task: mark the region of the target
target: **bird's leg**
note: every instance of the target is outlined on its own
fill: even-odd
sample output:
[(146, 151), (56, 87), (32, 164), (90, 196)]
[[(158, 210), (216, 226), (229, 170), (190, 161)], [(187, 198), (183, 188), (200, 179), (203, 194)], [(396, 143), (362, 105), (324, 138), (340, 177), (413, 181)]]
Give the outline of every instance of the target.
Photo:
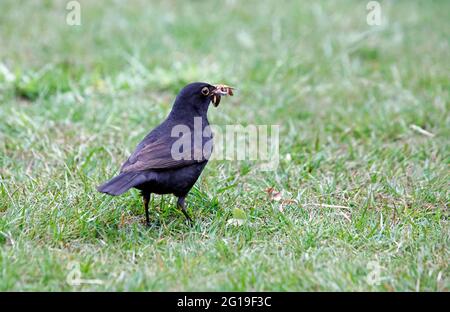
[(177, 205), (181, 210), (184, 215), (191, 225), (194, 223), (188, 214), (186, 210), (185, 201), (185, 197), (179, 197), (177, 203)]
[(148, 206), (150, 198), (150, 193), (142, 193), (143, 201), (145, 210), (146, 224), (148, 226), (150, 226), (149, 214), (149, 210)]

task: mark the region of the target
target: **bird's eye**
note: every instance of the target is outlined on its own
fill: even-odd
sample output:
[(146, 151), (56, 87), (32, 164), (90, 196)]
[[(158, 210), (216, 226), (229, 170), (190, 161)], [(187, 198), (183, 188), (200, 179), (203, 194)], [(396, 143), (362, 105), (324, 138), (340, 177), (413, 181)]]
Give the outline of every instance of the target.
[(201, 93), (206, 96), (209, 94), (209, 88), (208, 87), (204, 87), (203, 89), (202, 87)]

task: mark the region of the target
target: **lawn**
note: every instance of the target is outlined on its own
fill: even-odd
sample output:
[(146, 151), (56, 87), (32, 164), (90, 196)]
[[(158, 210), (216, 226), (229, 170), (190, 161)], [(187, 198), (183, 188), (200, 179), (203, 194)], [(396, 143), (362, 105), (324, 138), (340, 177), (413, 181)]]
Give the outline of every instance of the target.
[[(0, 16), (0, 290), (133, 290), (192, 291), (196, 290), (355, 291), (450, 291), (449, 180), (450, 1), (381, 1), (382, 25), (370, 27), (366, 21), (366, 1), (159, 1), (81, 1), (81, 26), (67, 25), (65, 1), (26, 1), (2, 0)], [(188, 210), (196, 224), (188, 227), (172, 196), (155, 196), (151, 203), (152, 228), (145, 227), (141, 198), (136, 190), (114, 198), (96, 192), (95, 187), (118, 172), (118, 168), (145, 134), (165, 118), (179, 89), (193, 80), (237, 86), (236, 95), (208, 113), (212, 124), (280, 125), (280, 162), (275, 171), (262, 172), (254, 161), (211, 161), (187, 199)], [(82, 284), (73, 283), (73, 276), (83, 278)], [(229, 221), (241, 217), (240, 225)]]

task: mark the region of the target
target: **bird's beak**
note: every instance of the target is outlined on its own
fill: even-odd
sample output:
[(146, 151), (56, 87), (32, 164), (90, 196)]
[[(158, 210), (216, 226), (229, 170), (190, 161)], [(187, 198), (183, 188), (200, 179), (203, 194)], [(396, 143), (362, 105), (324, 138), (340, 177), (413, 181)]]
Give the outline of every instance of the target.
[(214, 85), (214, 89), (212, 92), (212, 102), (215, 107), (216, 107), (219, 105), (221, 98), (221, 96), (233, 96), (233, 89), (235, 88), (222, 84), (217, 84), (219, 85)]

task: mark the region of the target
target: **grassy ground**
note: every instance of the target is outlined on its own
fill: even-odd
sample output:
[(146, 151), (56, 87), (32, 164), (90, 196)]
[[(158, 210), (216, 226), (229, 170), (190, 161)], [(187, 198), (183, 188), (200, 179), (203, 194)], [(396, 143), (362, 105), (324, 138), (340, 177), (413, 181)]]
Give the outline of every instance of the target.
[[(114, 1), (103, 5), (93, 1), (81, 1), (81, 27), (66, 25), (64, 1), (28, 1), (24, 4), (2, 0), (0, 20), (0, 290), (391, 290), (449, 291), (449, 131), (450, 50), (449, 1), (381, 1), (383, 26), (373, 28), (366, 23), (366, 1), (272, 1), (181, 2)], [(153, 228), (147, 229), (142, 223), (144, 217), (139, 195), (135, 190), (115, 199), (95, 192), (95, 186), (112, 176), (139, 140), (165, 117), (178, 90), (186, 83), (195, 81), (224, 82), (239, 87), (238, 95), (210, 111), (210, 120), (216, 124), (280, 124), (281, 162), (277, 171), (266, 173), (256, 170), (253, 163), (211, 161), (186, 201), (196, 224), (190, 229), (170, 196), (156, 197), (152, 205)], [(69, 285), (65, 279), (78, 262), (83, 279), (100, 279), (102, 284)], [(281, 211), (265, 190), (271, 186), (282, 193), (283, 199), (293, 199)], [(237, 209), (244, 211), (245, 224), (237, 227), (226, 223)]]

